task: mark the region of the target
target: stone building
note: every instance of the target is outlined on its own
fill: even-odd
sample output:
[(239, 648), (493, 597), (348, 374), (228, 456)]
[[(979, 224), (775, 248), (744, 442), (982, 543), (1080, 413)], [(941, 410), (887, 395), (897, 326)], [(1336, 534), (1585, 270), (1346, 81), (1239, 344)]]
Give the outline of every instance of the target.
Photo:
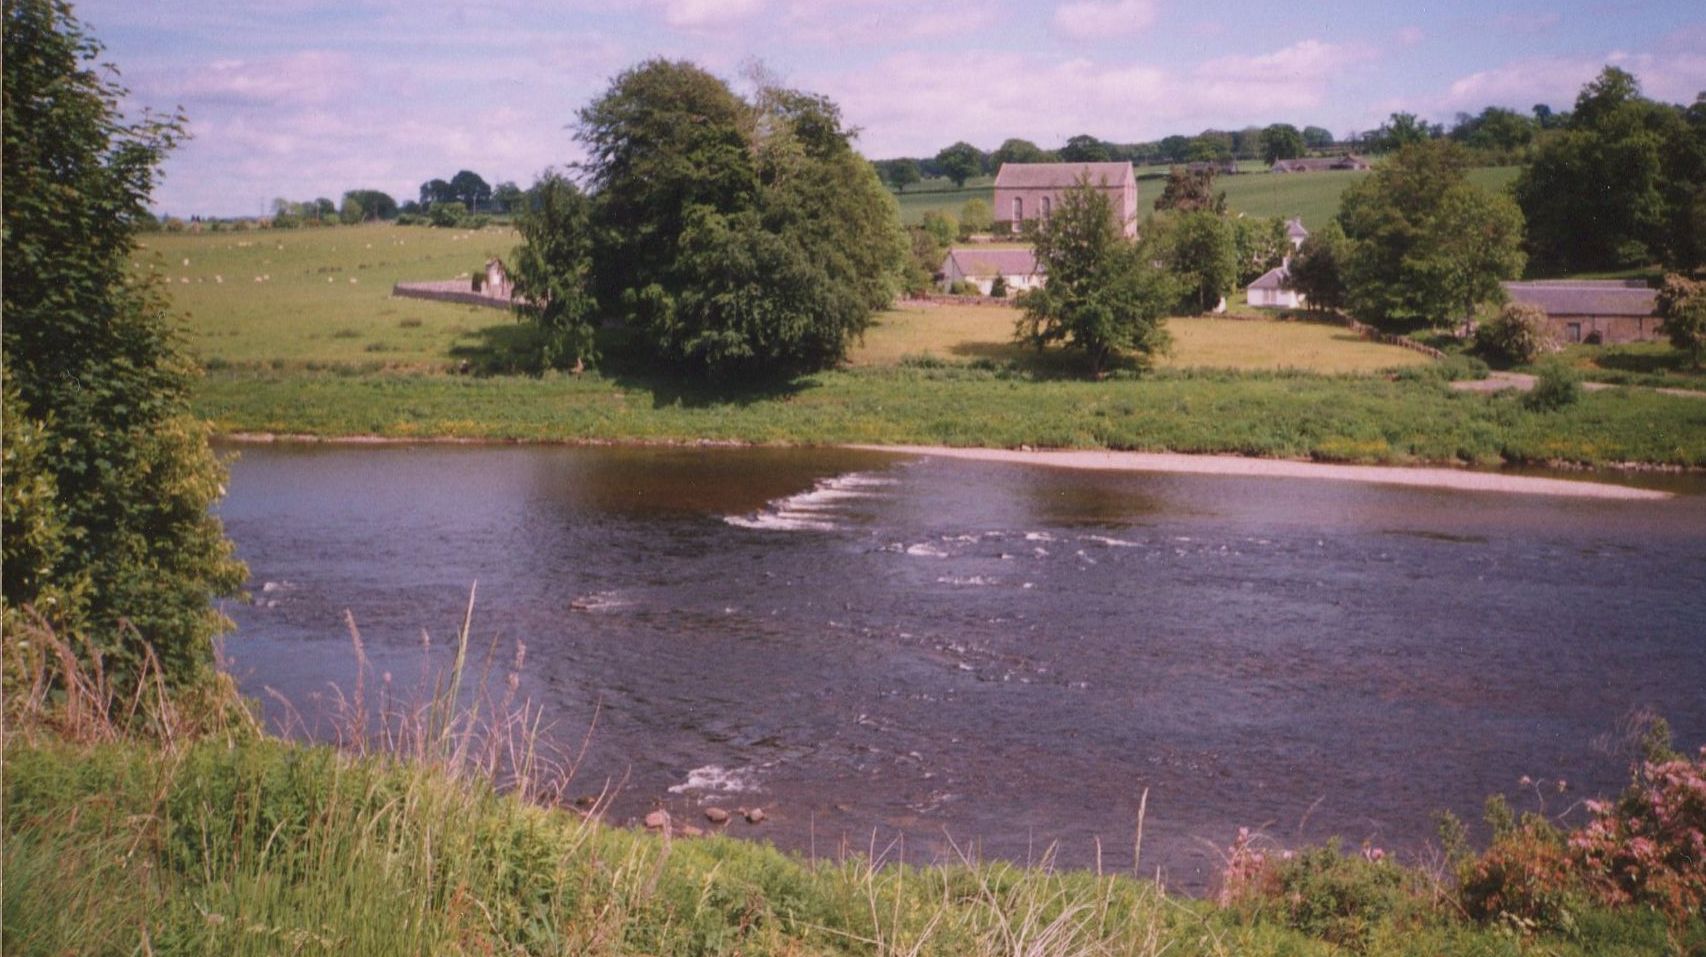
[(1609, 344), (1661, 339), (1662, 319), (1655, 314), (1657, 292), (1640, 280), (1561, 280), (1557, 281), (1507, 282), (1502, 284), (1512, 301), (1537, 306), (1545, 312), (1553, 335), (1559, 342)]
[(1138, 189), (1132, 165), (1128, 162), (1102, 162), (1098, 163), (1043, 163), (1035, 164), (1003, 163), (994, 182), (996, 232), (1020, 232), (1025, 221), (1047, 221), (1059, 204), (1061, 195), (1084, 179), (1109, 196), (1122, 233), (1129, 238), (1136, 237), (1138, 217)]

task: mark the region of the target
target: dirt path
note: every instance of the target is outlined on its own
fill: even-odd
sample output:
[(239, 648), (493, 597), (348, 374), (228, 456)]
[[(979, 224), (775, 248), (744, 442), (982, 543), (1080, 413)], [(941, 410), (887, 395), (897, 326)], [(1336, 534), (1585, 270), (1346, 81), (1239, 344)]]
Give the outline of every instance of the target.
[[(1461, 380), (1450, 382), (1451, 388), (1461, 391), (1491, 393), (1508, 390), (1531, 391), (1535, 386), (1538, 377), (1531, 374), (1503, 371), (1489, 372), (1487, 378), (1479, 380)], [(1582, 382), (1582, 388), (1587, 391), (1600, 391), (1620, 388), (1641, 389), (1661, 394), (1706, 399), (1706, 391), (1664, 387), (1624, 386), (1610, 383)]]

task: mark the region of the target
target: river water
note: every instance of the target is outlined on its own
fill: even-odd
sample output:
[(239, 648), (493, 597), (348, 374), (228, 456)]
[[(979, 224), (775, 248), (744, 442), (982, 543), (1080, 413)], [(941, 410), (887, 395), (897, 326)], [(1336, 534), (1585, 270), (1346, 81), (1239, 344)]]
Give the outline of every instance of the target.
[(508, 660), (517, 639), (527, 645), (521, 690), (544, 708), (557, 742), (576, 750), (592, 726), (574, 793), (620, 784), (610, 818), (627, 821), (659, 803), (690, 822), (707, 806), (766, 808), (768, 821), (729, 829), (821, 857), (849, 848), (922, 862), (957, 852), (1035, 861), (1051, 846), (1066, 865), (1130, 868), (1141, 799), (1147, 790), (1141, 869), (1190, 890), (1207, 887), (1238, 827), (1261, 828), (1288, 844), (1335, 835), (1402, 853), (1420, 850), (1442, 808), (1474, 819), (1486, 794), (1507, 791), (1519, 807), (1555, 813), (1622, 784), (1629, 759), (1618, 733), (1637, 708), (1663, 713), (1691, 747), (1706, 741), (1706, 482), (1672, 478), (1678, 497), (1663, 502), (1618, 502), (1242, 477), (1093, 473), (838, 450), (260, 446), (241, 448), (220, 514), (252, 572), (254, 602), (226, 608), (240, 626), (224, 648), (241, 686), (280, 720), (272, 688), (311, 719), (334, 683), (348, 688), (356, 663), (342, 615), (353, 614), (375, 670), (406, 677), (442, 661), (476, 579), (475, 645)]

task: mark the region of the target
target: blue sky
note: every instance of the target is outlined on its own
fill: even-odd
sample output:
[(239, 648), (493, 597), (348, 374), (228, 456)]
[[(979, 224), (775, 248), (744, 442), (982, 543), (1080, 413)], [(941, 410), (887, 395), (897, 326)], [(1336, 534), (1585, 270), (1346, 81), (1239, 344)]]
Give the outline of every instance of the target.
[(1706, 86), (1706, 6), (1681, 0), (1507, 4), (1453, 0), (1404, 4), (1206, 0), (1098, 0), (970, 2), (966, 0), (636, 0), (83, 0), (75, 10), (106, 45), (136, 108), (185, 109), (193, 138), (169, 160), (155, 206), (174, 215), (262, 213), (273, 198), (337, 197), (350, 188), (379, 188), (408, 200), (424, 180), (471, 168), (491, 181), (529, 182), (543, 169), (578, 159), (569, 124), (622, 68), (652, 56), (690, 59), (736, 83), (755, 60), (790, 85), (826, 94), (840, 103), (868, 156), (923, 155), (962, 138), (989, 150), (1013, 135), (1050, 147), (1082, 132), (1121, 142), (1273, 122), (1324, 126), (1339, 134), (1373, 127), (1394, 110), (1411, 110), (1438, 121), (1488, 105), (1569, 107), (1579, 87), (1608, 62), (1632, 71), (1654, 98), (1690, 103)]

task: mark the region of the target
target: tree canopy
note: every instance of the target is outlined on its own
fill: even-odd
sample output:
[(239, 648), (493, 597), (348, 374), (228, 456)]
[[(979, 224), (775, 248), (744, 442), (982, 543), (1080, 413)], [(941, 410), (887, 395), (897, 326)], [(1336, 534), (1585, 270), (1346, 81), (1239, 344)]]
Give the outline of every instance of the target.
[(212, 637), (227, 625), (209, 599), (238, 590), (246, 574), (208, 508), (222, 492), (223, 471), (207, 447), (205, 427), (190, 416), (188, 398), (195, 367), (180, 350), (162, 292), (132, 268), (136, 230), (150, 219), (146, 206), (160, 160), (181, 135), (182, 117), (149, 115), (130, 121), (119, 112), (125, 93), (95, 64), (102, 48), (62, 3), (51, 0), (6, 0), (4, 7), (4, 239), (3, 243), (4, 487), (3, 602), (7, 629), (27, 607), (100, 653), (108, 675), (134, 679), (152, 653), (168, 682), (185, 683), (204, 675), (212, 662)]
[(961, 141), (943, 149), (935, 158), (944, 175), (953, 180), (957, 186), (962, 187), (967, 179), (982, 173), (984, 168), (984, 156), (980, 150), (968, 143)]
[(1169, 172), (1168, 179), (1161, 194), (1153, 204), (1156, 211), (1174, 210), (1182, 212), (1204, 210), (1220, 213), (1224, 212), (1226, 203), (1224, 191), (1215, 191), (1213, 187), (1216, 174), (1211, 166), (1196, 171), (1185, 167), (1172, 167)]
[(1643, 98), (1636, 78), (1619, 68), (1608, 67), (1582, 90), (1564, 128), (1539, 146), (1532, 164), (1519, 175), (1514, 192), (1528, 222), (1528, 250), (1541, 270), (1553, 271), (1611, 269), (1662, 262), (1685, 271), (1706, 262), (1706, 107), (1682, 108)]
[(1083, 352), (1093, 373), (1099, 375), (1128, 350), (1141, 361), (1166, 348), (1170, 342), (1163, 317), (1178, 298), (1178, 288), (1168, 273), (1153, 266), (1150, 256), (1120, 234), (1110, 199), (1085, 178), (1062, 194), (1050, 220), (1032, 232), (1038, 265), (1049, 276), (1045, 286), (1022, 293), (1018, 301), (1024, 312), (1015, 329), (1015, 340), (1041, 348), (1056, 343)]
[(1306, 145), (1303, 135), (1296, 127), (1289, 124), (1273, 124), (1263, 130), (1260, 139), (1263, 159), (1270, 164), (1278, 160), (1301, 157), (1305, 151)]
[(1477, 303), (1502, 299), (1499, 281), (1520, 275), (1525, 260), (1520, 245), (1524, 228), (1521, 212), (1509, 197), (1476, 188), (1466, 180), (1467, 155), (1460, 145), (1444, 140), (1410, 145), (1344, 193), (1338, 220), (1351, 244), (1343, 271), (1348, 306), (1361, 318), (1378, 323), (1444, 325), (1454, 319), (1469, 320)]
[[(735, 95), (722, 80), (689, 63), (653, 59), (621, 73), (602, 96), (581, 111), (577, 136), (586, 149), (588, 261), (585, 283), (601, 313), (621, 318), (638, 331), (657, 358), (686, 371), (716, 376), (764, 376), (823, 367), (842, 358), (850, 341), (893, 296), (905, 268), (906, 246), (894, 201), (878, 181), (872, 166), (854, 152), (837, 107), (826, 98), (764, 84), (750, 103)], [(575, 256), (553, 258), (541, 252), (541, 261), (575, 263)]]

